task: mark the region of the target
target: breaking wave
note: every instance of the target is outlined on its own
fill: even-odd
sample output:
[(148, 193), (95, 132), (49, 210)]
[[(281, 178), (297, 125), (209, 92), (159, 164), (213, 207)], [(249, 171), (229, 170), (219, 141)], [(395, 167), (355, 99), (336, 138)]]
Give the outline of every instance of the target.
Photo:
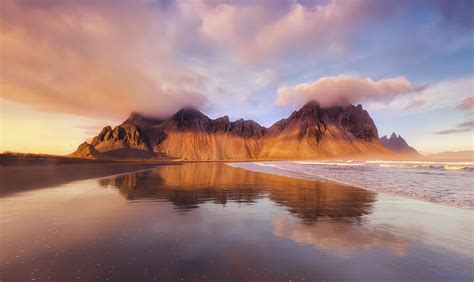
[(295, 161), (294, 164), (311, 165), (340, 166), (377, 166), (381, 168), (403, 168), (410, 169), (408, 168), (425, 169), (446, 170), (459, 171), (463, 170), (468, 171), (474, 171), (474, 162), (444, 162), (422, 161), (384, 161), (380, 160), (364, 161), (354, 161), (351, 160), (347, 161), (337, 161), (339, 162), (331, 161)]
[(254, 171), (308, 179), (338, 183), (362, 188), (373, 191), (387, 193), (442, 204), (464, 208), (474, 209), (474, 192), (472, 188), (474, 181), (474, 162), (470, 161), (444, 161), (439, 162), (431, 161), (389, 161), (381, 160), (359, 161), (352, 160), (346, 161), (332, 161), (284, 161), (233, 163), (229, 165)]

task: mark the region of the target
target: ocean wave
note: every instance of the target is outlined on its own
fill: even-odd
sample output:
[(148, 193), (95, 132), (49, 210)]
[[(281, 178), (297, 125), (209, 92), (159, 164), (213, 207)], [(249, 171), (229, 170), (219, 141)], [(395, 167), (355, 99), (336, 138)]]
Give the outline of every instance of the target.
[(474, 168), (472, 167), (456, 166), (444, 166), (444, 170), (463, 171), (474, 171)]
[(343, 162), (333, 162), (315, 161), (295, 161), (294, 163), (298, 164), (317, 165), (325, 165), (344, 166), (361, 166), (366, 165), (363, 163), (352, 163), (352, 161), (348, 162), (349, 161)]
[(327, 182), (333, 182), (358, 187), (377, 192), (381, 192), (426, 201), (464, 208), (474, 209), (474, 193), (472, 193), (472, 174), (463, 172), (474, 172), (473, 162), (436, 162), (404, 161), (355, 161), (351, 162), (341, 161), (273, 161), (267, 162), (233, 163), (229, 165), (259, 172), (269, 173), (292, 177), (309, 179)]
[(464, 166), (443, 165), (417, 165), (397, 164), (379, 164), (378, 167), (383, 168), (392, 168), (413, 169), (428, 169), (439, 170), (460, 171), (474, 171), (474, 167)]
[(399, 161), (379, 160), (367, 160), (369, 161), (364, 161), (369, 164), (373, 163), (376, 164), (376, 163), (381, 164), (410, 164), (431, 165), (457, 165), (470, 166), (474, 166), (474, 162), (464, 162), (466, 161), (460, 162), (454, 162), (450, 161), (446, 162), (440, 161), (409, 161), (411, 160)]
[(275, 165), (271, 164), (264, 163), (260, 162), (252, 162), (255, 164), (259, 166), (268, 167), (275, 167)]
[(361, 167), (365, 166), (369, 167), (388, 168), (413, 169), (428, 169), (439, 170), (462, 171), (474, 171), (474, 162), (443, 162), (421, 161), (396, 161), (374, 160), (368, 161), (356, 162), (352, 161), (294, 161), (293, 164), (307, 165), (330, 166)]

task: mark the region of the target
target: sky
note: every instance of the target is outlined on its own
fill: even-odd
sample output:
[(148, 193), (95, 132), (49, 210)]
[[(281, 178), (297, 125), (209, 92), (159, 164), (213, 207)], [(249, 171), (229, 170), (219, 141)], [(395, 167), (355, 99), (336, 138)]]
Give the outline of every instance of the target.
[(0, 85), (1, 136), (0, 151), (10, 151), (61, 154), (72, 153), (83, 140), (90, 140), (103, 126), (120, 124), (133, 111), (152, 116), (167, 117), (185, 105), (197, 107), (212, 118), (227, 115), (233, 120), (241, 118), (254, 120), (266, 126), (288, 115), (309, 100), (317, 100), (324, 106), (347, 104), (362, 104), (369, 112), (378, 128), (380, 136), (396, 132), (422, 153), (446, 151), (473, 150), (474, 25), (473, 20), (474, 1), (426, 0), (263, 0), (259, 1), (193, 0), (184, 1), (158, 0), (73, 1), (65, 0), (2, 0), (0, 4)]

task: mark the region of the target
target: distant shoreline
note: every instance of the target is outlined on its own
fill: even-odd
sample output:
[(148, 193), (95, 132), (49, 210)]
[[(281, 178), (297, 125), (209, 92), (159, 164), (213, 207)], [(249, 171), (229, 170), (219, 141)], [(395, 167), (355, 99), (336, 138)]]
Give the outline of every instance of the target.
[[(376, 155), (359, 155), (347, 156), (347, 158), (313, 158), (277, 159), (270, 158), (260, 159), (221, 159), (199, 160), (177, 159), (140, 159), (126, 158), (94, 159), (56, 155), (42, 154), (9, 152), (0, 153), (0, 166), (25, 165), (52, 165), (75, 164), (90, 164), (105, 163), (128, 164), (156, 164), (160, 165), (184, 163), (218, 162), (249, 162), (272, 161), (291, 161), (314, 160), (374, 160), (378, 159), (389, 160), (413, 160), (413, 158), (408, 157), (404, 158), (403, 156), (391, 157)], [(424, 157), (425, 158), (415, 158), (418, 160), (441, 160)]]

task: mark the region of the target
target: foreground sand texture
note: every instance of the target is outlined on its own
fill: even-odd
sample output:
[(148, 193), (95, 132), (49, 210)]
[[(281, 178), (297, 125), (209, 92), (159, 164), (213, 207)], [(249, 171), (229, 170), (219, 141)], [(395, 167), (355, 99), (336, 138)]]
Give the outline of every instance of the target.
[(70, 156), (94, 159), (167, 159), (190, 160), (234, 160), (269, 159), (306, 159), (344, 157), (396, 157), (398, 152), (388, 149), (380, 143), (377, 129), (369, 114), (360, 105), (356, 106), (351, 105), (323, 108), (316, 102), (309, 102), (299, 110), (292, 113), (287, 119), (282, 119), (267, 129), (251, 120), (239, 120), (231, 122), (227, 116), (211, 119), (196, 109), (190, 108), (182, 109), (167, 119), (156, 119), (144, 117), (135, 113), (120, 125), (113, 128), (109, 126), (104, 127), (100, 133), (92, 139), (91, 144), (85, 142)]
[(1, 184), (0, 195), (15, 193), (33, 189), (54, 186), (73, 181), (123, 173), (127, 173), (151, 168), (156, 166), (156, 164), (133, 164), (111, 163), (97, 163), (79, 164), (56, 164), (42, 165), (32, 164), (0, 166), (0, 182)]
[[(289, 281), (349, 280), (353, 281), (410, 280), (444, 281), (473, 279), (472, 268), (473, 239), (472, 211), (446, 207), (429, 203), (378, 194), (357, 188), (259, 173), (233, 168), (221, 163), (193, 163), (180, 165), (162, 166), (149, 170), (49, 186), (45, 188), (0, 196), (1, 211), (0, 277), (6, 281), (44, 280), (61, 281), (121, 280), (130, 281)], [(10, 184), (20, 180), (13, 173)], [(59, 179), (64, 171), (56, 175)]]

